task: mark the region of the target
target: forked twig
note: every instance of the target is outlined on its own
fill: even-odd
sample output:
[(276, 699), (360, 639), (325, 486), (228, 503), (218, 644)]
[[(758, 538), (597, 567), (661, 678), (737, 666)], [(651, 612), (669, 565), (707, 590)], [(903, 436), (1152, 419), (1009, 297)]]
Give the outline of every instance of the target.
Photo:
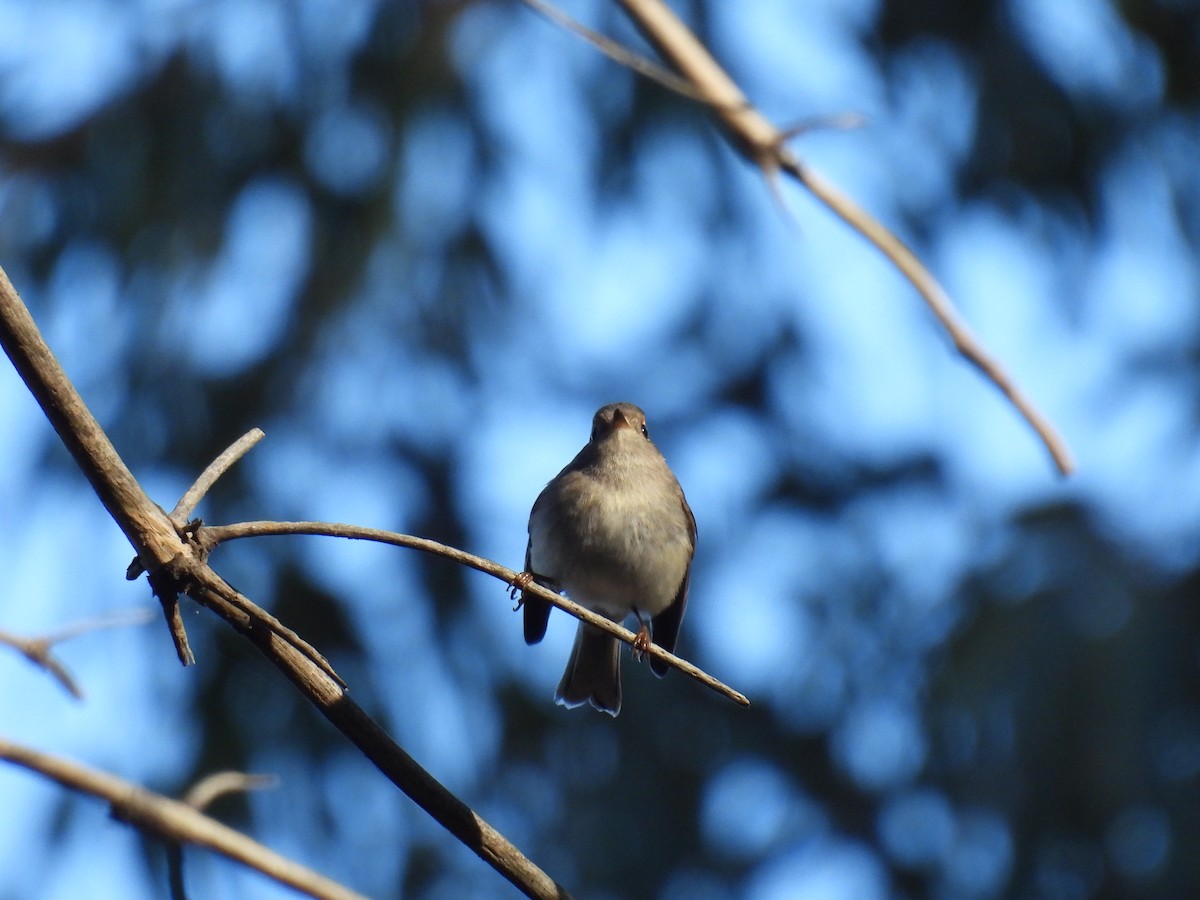
[(52, 654), (51, 649), (56, 644), (94, 631), (131, 625), (145, 624), (153, 618), (152, 610), (134, 609), (72, 623), (54, 632), (34, 637), (25, 637), (0, 630), (0, 643), (16, 649), (31, 662), (49, 672), (71, 696), (82, 701), (84, 694), (78, 683), (62, 663)]
[(590, 28), (543, 0), (521, 0), (529, 7), (562, 28), (575, 34), (591, 44), (602, 53), (619, 64), (673, 91), (698, 102), (706, 102), (704, 94), (687, 81), (652, 60), (630, 50), (619, 43)]

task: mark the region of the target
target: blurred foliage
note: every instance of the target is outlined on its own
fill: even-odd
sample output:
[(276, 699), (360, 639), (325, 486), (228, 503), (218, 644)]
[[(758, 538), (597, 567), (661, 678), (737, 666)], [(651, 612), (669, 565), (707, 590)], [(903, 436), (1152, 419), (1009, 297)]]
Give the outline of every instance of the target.
[[(532, 683), (517, 621), (482, 614), (505, 606), (502, 590), (438, 561), (281, 541), (217, 553), (215, 567), (327, 653), (360, 701), (417, 757), (563, 884), (587, 897), (785, 897), (790, 871), (827, 873), (832, 897), (847, 884), (912, 896), (1186, 896), (1200, 887), (1200, 714), (1196, 552), (1188, 547), (1154, 556), (1129, 545), (1086, 495), (1033, 490), (997, 511), (961, 491), (936, 445), (844, 456), (807, 409), (820, 384), (781, 400), (783, 377), (810, 377), (815, 336), (778, 311), (745, 323), (718, 276), (700, 278), (683, 309), (642, 343), (633, 333), (606, 338), (614, 359), (558, 341), (555, 313), (533, 299), (536, 264), (514, 255), (515, 233), (545, 209), (513, 206), (514, 158), (542, 152), (538, 165), (580, 172), (574, 215), (586, 222), (643, 214), (656, 150), (687, 143), (696, 198), (667, 189), (714, 260), (753, 253), (747, 193), (761, 190), (689, 104), (628, 76), (513, 3), (399, 2), (215, 5), (146, 58), (136, 77), (63, 126), (38, 130), (9, 113), (0, 132), (0, 260), (48, 331), (78, 315), (93, 323), (96, 345), (61, 352), (132, 468), (185, 482), (243, 430), (261, 424), (268, 442), (227, 476), (206, 504), (205, 519), (334, 517), (407, 530), (481, 552), (497, 548), (471, 466), (499, 484), (517, 477), (476, 460), (480, 421), (547, 479), (570, 457), (543, 447), (535, 426), (570, 409), (559, 433), (583, 441), (591, 408), (635, 392), (661, 392), (660, 443), (703, 471), (703, 452), (686, 450), (689, 429), (758, 436), (755, 455), (712, 463), (747, 492), (716, 521), (701, 521), (696, 586), (681, 648), (702, 666), (724, 660), (696, 635), (709, 594), (755, 571), (745, 541), (763, 535), (781, 572), (790, 553), (815, 563), (767, 586), (803, 618), (767, 619), (763, 643), (784, 642), (789, 665), (755, 683), (750, 710), (734, 709), (675, 674), (660, 682), (626, 664), (627, 706), (618, 721), (552, 706), (553, 676)], [(1107, 10), (1161, 73), (1161, 98), (1133, 102), (1114, 87), (1065, 83), (1014, 22), (1016, 3), (884, 2), (860, 33), (885, 88), (921, 54), (950, 54), (968, 72), (977, 111), (971, 139), (940, 202), (896, 207), (919, 249), (933, 248), (946, 209), (984, 201), (1016, 216), (1040, 203), (1095, 235), (1104, 229), (1097, 174), (1157, 126), (1200, 116), (1200, 16), (1190, 4), (1141, 0)], [(202, 663), (192, 676), (190, 756), (178, 788), (219, 767), (281, 771), (285, 789), (219, 811), (264, 840), (307, 822), (306, 860), (368, 894), (440, 897), (501, 893), (500, 880), (403, 801), (243, 644), (203, 618), (190, 618)], [(918, 510), (960, 509), (966, 562), (934, 596), (912, 599), (869, 522), (909, 502)], [(539, 125), (538, 92), (503, 108), (497, 96), (521, 91), (522, 39), (539, 79), (548, 65), (574, 112)], [(1200, 197), (1194, 177), (1173, 195), (1181, 234), (1200, 251)], [(787, 272), (739, 288), (798, 306), (824, 300), (787, 291)], [(590, 21), (625, 40), (637, 41), (613, 8), (589, 4)], [(685, 4), (701, 35), (721, 39), (712, 3)], [(737, 655), (756, 656), (759, 636), (749, 627), (729, 633)], [(845, 551), (799, 548), (808, 527)], [(516, 566), (525, 540), (518, 524), (501, 561)], [(268, 266), (261, 295), (238, 267)], [(841, 225), (818, 217), (789, 242)], [(108, 302), (75, 290), (110, 280)], [(221, 29), (261, 36), (257, 51)], [(1194, 375), (1177, 395), (1195, 408)]]

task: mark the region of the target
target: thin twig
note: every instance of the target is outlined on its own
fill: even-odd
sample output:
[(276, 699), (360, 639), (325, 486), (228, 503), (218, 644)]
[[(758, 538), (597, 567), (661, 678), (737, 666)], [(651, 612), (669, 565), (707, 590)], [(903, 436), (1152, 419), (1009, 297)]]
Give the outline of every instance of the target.
[(584, 39), (602, 53), (616, 62), (672, 91), (695, 101), (704, 102), (706, 97), (689, 82), (651, 60), (625, 47), (619, 43), (589, 28), (543, 0), (521, 0), (529, 7), (564, 29)]
[(44, 638), (54, 644), (97, 631), (118, 628), (143, 625), (153, 621), (155, 614), (150, 608), (130, 608), (70, 623), (55, 631), (48, 633)]
[(180, 499), (169, 516), (177, 525), (183, 526), (195, 508), (219, 478), (264, 437), (264, 432), (256, 427), (247, 432), (218, 456), (201, 474)]
[(942, 287), (903, 241), (832, 184), (801, 163), (791, 152), (781, 148), (779, 158), (782, 169), (797, 178), (818, 199), (883, 253), (918, 291), (951, 339), (956, 352), (976, 368), (996, 386), (1039, 435), (1062, 475), (1069, 475), (1076, 467), (1070, 450), (1053, 424), (1036, 408), (995, 357), (991, 355), (975, 337)]
[(233, 793), (242, 793), (276, 788), (279, 783), (278, 776), (271, 774), (257, 774), (234, 771), (220, 771), (206, 776), (194, 784), (183, 796), (182, 801), (195, 809), (202, 811), (218, 798)]
[[(169, 516), (178, 531), (186, 533), (188, 517), (219, 478), (265, 435), (261, 429), (255, 428), (245, 434), (218, 456), (201, 474), (179, 500)], [(195, 664), (195, 660), (179, 607), (178, 594), (170, 584), (165, 584), (152, 580), (152, 587), (162, 606), (165, 619), (180, 662), (185, 667)], [(140, 559), (135, 557), (126, 570), (126, 580), (135, 580), (146, 571)]]
[(27, 660), (48, 673), (76, 700), (82, 700), (84, 696), (81, 688), (67, 669), (50, 651), (51, 642), (44, 637), (30, 638), (0, 630), (0, 644), (11, 647), (21, 653)]
[(81, 635), (98, 630), (147, 623), (153, 618), (153, 614), (144, 608), (85, 620), (70, 624), (55, 632), (35, 637), (23, 637), (0, 629), (0, 643), (16, 649), (31, 662), (47, 671), (74, 699), (83, 700), (84, 694), (78, 683), (66, 668), (50, 651), (54, 645)]
[[(259, 775), (230, 771), (221, 771), (206, 776), (192, 786), (181, 800), (190, 807), (201, 812), (216, 799), (227, 794), (276, 787), (279, 779), (273, 775)], [(184, 872), (184, 858), (181, 844), (169, 840), (166, 845), (169, 882), (172, 900), (186, 900)]]
[(362, 896), (340, 884), (277, 853), (182, 802), (158, 794), (106, 772), (93, 769), (63, 758), (45, 754), (0, 738), (0, 759), (41, 774), (70, 789), (92, 795), (108, 802), (115, 817), (170, 843), (202, 846), (262, 873), (280, 883), (313, 896), (335, 900), (362, 900)]
[[(654, 80), (711, 108), (735, 149), (762, 172), (777, 201), (780, 197), (773, 178), (781, 171), (793, 177), (827, 207), (878, 249), (916, 289), (949, 335), (956, 351), (997, 387), (1040, 438), (1061, 475), (1069, 475), (1076, 467), (1069, 449), (1055, 427), (1020, 390), (998, 361), (981, 346), (957, 313), (944, 290), (915, 255), (892, 232), (801, 163), (786, 147), (792, 131), (778, 129), (749, 102), (742, 91), (677, 15), (660, 0), (617, 0), (645, 37), (691, 86), (686, 91), (653, 75)], [(625, 49), (615, 52), (576, 24), (567, 24), (562, 13), (545, 8), (544, 0), (524, 0), (529, 5), (591, 42), (612, 58), (644, 75), (642, 62), (631, 66), (623, 57), (636, 55)]]
[[(179, 500), (169, 517), (179, 533), (189, 540), (193, 540), (196, 531), (202, 524), (199, 519), (189, 524), (186, 519), (219, 478), (265, 436), (260, 428), (253, 428), (228, 447), (207, 467)], [(195, 662), (179, 607), (176, 580), (172, 578), (158, 578), (151, 576), (151, 585), (160, 602), (181, 664), (188, 666)], [(345, 686), (328, 661), (311, 645), (264, 610), (245, 598), (241, 598), (250, 613), (304, 652), (334, 680)], [(133, 581), (145, 571), (140, 559), (135, 557), (126, 570), (126, 578)]]
[(154, 587), (155, 594), (160, 601), (171, 638), (181, 665), (187, 667), (195, 664), (195, 656), (191, 648), (179, 604), (179, 594), (172, 589), (164, 588), (162, 593)]
[[(511, 586), (520, 573), (492, 561), (428, 539), (377, 529), (340, 523), (255, 521), (218, 526), (203, 526), (197, 533), (197, 541), (209, 551), (221, 543), (242, 538), (285, 535), (314, 535), (371, 541), (418, 550), (442, 557), (492, 576)], [(637, 636), (624, 627), (573, 602), (565, 597), (533, 582), (524, 591), (551, 604), (631, 645)], [(742, 694), (690, 663), (652, 643), (646, 655), (663, 661), (704, 685), (744, 706), (749, 706), (749, 700)]]

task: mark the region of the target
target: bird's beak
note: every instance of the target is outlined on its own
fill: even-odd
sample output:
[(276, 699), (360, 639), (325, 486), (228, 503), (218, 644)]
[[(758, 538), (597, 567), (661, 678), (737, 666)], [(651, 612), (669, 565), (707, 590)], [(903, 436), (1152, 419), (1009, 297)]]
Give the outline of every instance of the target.
[(619, 409), (614, 411), (610, 431), (614, 432), (619, 428), (632, 428), (632, 424), (625, 418), (622, 412)]

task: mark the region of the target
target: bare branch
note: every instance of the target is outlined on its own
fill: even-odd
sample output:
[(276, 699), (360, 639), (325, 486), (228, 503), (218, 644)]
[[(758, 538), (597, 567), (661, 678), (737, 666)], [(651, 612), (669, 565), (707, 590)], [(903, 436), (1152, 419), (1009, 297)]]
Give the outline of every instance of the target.
[(36, 637), (23, 637), (0, 629), (0, 643), (12, 647), (20, 652), (30, 661), (50, 673), (72, 697), (78, 700), (83, 700), (83, 691), (65, 667), (51, 652), (51, 646), (87, 633), (98, 630), (147, 623), (153, 616), (148, 610), (138, 609), (77, 622), (49, 634)]
[[(197, 532), (197, 539), (208, 552), (222, 542), (242, 538), (278, 535), (314, 535), (371, 541), (418, 550), (436, 555), (493, 576), (512, 586), (520, 573), (492, 561), (440, 543), (419, 537), (343, 523), (254, 521), (221, 526), (204, 526)], [(520, 587), (522, 591), (549, 602), (560, 609), (631, 645), (637, 636), (624, 627), (573, 602), (567, 598), (535, 583)], [(652, 643), (644, 656), (660, 659), (693, 679), (744, 706), (749, 706), (749, 700), (742, 694), (685, 660)]]
[(143, 608), (132, 608), (70, 623), (57, 630), (46, 635), (45, 639), (52, 644), (63, 642), (95, 631), (149, 624), (154, 618), (153, 610)]
[(779, 163), (783, 170), (798, 179), (822, 202), (881, 251), (919, 292), (952, 341), (956, 352), (976, 368), (1002, 392), (1040, 437), (1062, 475), (1069, 475), (1076, 468), (1071, 451), (1053, 424), (1022, 391), (996, 358), (991, 355), (975, 337), (942, 287), (901, 239), (880, 223), (843, 193), (808, 167), (804, 167), (794, 155), (785, 149), (779, 151)]
[(278, 786), (279, 780), (277, 776), (270, 774), (256, 774), (233, 771), (221, 771), (206, 776), (192, 786), (183, 797), (183, 802), (195, 809), (202, 810), (221, 797), (233, 793), (241, 793), (258, 790), (272, 789)]
[(208, 466), (180, 499), (169, 516), (178, 526), (183, 526), (195, 508), (219, 478), (264, 437), (264, 432), (258, 428), (253, 428), (231, 445)]
[(50, 653), (51, 642), (46, 638), (26, 638), (0, 629), (0, 644), (9, 646), (21, 653), (29, 661), (48, 672), (75, 700), (83, 700), (83, 691), (64, 665)]
[[(950, 336), (955, 350), (998, 388), (1041, 439), (1061, 475), (1069, 475), (1076, 467), (1069, 449), (1055, 427), (1020, 390), (998, 361), (984, 349), (956, 312), (948, 296), (928, 270), (897, 236), (806, 166), (785, 147), (795, 130), (779, 130), (750, 103), (743, 93), (691, 31), (662, 0), (617, 0), (645, 37), (672, 66), (679, 71), (692, 90), (681, 90), (673, 84), (666, 85), (680, 93), (697, 99), (712, 110), (734, 148), (762, 172), (775, 199), (781, 199), (774, 178), (781, 171), (793, 177), (839, 217), (877, 248), (915, 288)], [(583, 37), (623, 65), (630, 51), (615, 52), (599, 43), (610, 41), (590, 34), (581, 26), (561, 21), (564, 14), (546, 9), (544, 0), (524, 2)], [(644, 64), (629, 66), (643, 75)]]
[(685, 79), (681, 78), (653, 61), (630, 50), (619, 43), (589, 28), (543, 0), (521, 0), (529, 7), (554, 23), (592, 44), (596, 49), (616, 62), (672, 91), (699, 102), (705, 102), (705, 96)]
[(498, 832), (409, 757), (346, 693), (344, 683), (317, 661), (320, 657), (229, 585), (207, 565), (199, 545), (185, 533), (142, 490), (66, 376), (2, 269), (0, 269), (0, 344), (112, 516), (129, 539), (152, 583), (182, 591), (215, 613), (253, 643), (377, 768), (440, 824), (527, 896), (559, 900), (569, 895)]
[(92, 795), (108, 802), (115, 817), (170, 843), (201, 846), (258, 871), (283, 884), (312, 896), (334, 900), (362, 900), (362, 895), (279, 854), (184, 803), (149, 791), (139, 785), (65, 759), (36, 751), (0, 738), (0, 759), (41, 774), (70, 789)]
[(148, 498), (66, 376), (4, 272), (0, 268), (0, 344), (105, 507), (138, 552), (148, 570), (158, 566), (156, 560), (172, 558), (179, 550), (180, 541), (166, 513)]
[[(227, 794), (275, 787), (279, 781), (274, 775), (255, 775), (232, 771), (223, 771), (208, 775), (190, 788), (183, 797), (183, 802), (197, 811), (202, 811), (216, 799)], [(172, 900), (186, 900), (182, 845), (168, 840), (167, 847), (168, 874)]]
[[(178, 530), (187, 533), (187, 518), (212, 486), (225, 472), (265, 435), (260, 429), (256, 428), (248, 432), (216, 458), (202, 473), (176, 504), (169, 517)], [(195, 660), (178, 605), (178, 593), (168, 584), (160, 584), (151, 579), (152, 587), (161, 604), (179, 660), (185, 667), (194, 664)], [(126, 569), (126, 579), (135, 580), (146, 571), (140, 560), (136, 557)]]

